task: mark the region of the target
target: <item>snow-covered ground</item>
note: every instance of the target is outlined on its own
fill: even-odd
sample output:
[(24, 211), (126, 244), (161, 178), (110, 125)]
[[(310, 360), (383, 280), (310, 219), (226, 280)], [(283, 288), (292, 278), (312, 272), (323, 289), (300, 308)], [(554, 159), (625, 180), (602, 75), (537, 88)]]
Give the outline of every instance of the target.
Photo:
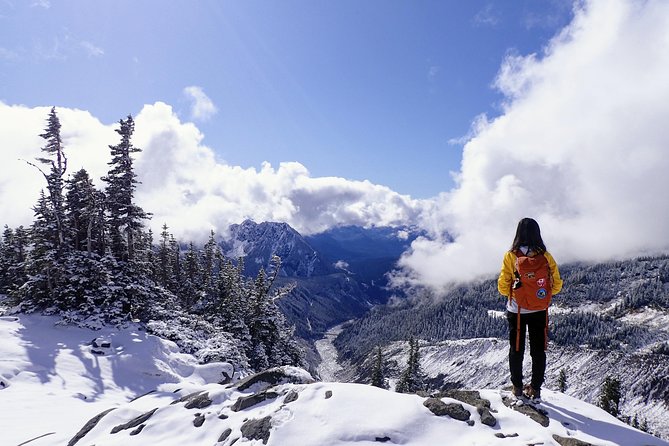
[[(135, 326), (119, 330), (110, 327), (95, 331), (68, 326), (54, 326), (58, 318), (30, 315), (0, 316), (0, 445), (15, 445), (35, 437), (53, 432), (48, 444), (65, 444), (81, 426), (82, 422), (104, 410), (125, 403), (138, 396), (158, 389), (167, 384), (202, 384), (221, 381), (223, 371), (230, 373), (230, 364), (199, 365), (191, 355), (181, 354), (175, 344), (148, 334)], [(100, 345), (109, 340), (111, 346), (95, 348), (90, 344), (97, 338)], [(158, 392), (155, 398), (171, 401), (172, 396)]]
[(328, 330), (323, 338), (315, 342), (315, 346), (321, 358), (321, 362), (317, 369), (317, 371), (322, 381), (339, 381), (338, 375), (342, 370), (342, 368), (338, 361), (338, 353), (333, 344), (334, 339), (342, 332), (343, 323)]
[[(287, 372), (302, 378), (298, 383), (281, 383), (264, 392), (261, 384), (246, 387), (215, 384), (231, 366), (223, 363), (199, 366), (191, 356), (180, 353), (173, 343), (154, 337), (134, 326), (118, 330), (111, 328), (95, 331), (72, 327), (54, 326), (55, 318), (19, 315), (0, 317), (0, 375), (5, 387), (0, 390), (0, 445), (16, 446), (30, 440), (28, 446), (67, 445), (88, 420), (110, 409), (76, 445), (218, 445), (323, 446), (389, 444), (432, 446), (441, 444), (511, 446), (533, 444), (556, 445), (554, 435), (587, 441), (597, 445), (669, 445), (663, 441), (633, 429), (599, 409), (570, 396), (546, 390), (542, 407), (548, 412), (550, 423), (545, 427), (503, 404), (502, 399), (508, 392), (496, 389), (480, 390), (481, 397), (489, 400), (496, 423), (492, 426), (484, 425), (475, 407), (449, 398), (441, 398), (442, 402), (460, 404), (470, 412), (469, 423), (445, 415), (437, 416), (424, 406), (425, 398), (415, 395), (404, 395), (360, 384), (321, 382), (310, 383), (306, 372), (294, 369)], [(207, 392), (206, 401), (188, 409), (186, 400), (177, 401), (194, 392)], [(266, 443), (248, 428), (255, 421), (268, 427)], [(126, 424), (141, 415), (150, 413), (144, 420)], [(92, 339), (98, 339), (99, 348), (91, 345)]]

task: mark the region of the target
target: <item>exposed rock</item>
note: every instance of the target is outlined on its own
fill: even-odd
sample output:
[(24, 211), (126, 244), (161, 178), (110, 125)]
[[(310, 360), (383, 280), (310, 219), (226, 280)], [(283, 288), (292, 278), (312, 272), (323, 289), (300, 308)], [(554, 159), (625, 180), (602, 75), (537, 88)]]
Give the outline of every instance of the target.
[(493, 416), (488, 408), (482, 407), (478, 407), (477, 409), (480, 415), (482, 425), (483, 424), (492, 427), (496, 425), (497, 423), (497, 419)]
[(509, 438), (516, 437), (520, 436), (516, 433), (508, 434), (499, 433), (496, 433), (495, 436), (499, 438)]
[(218, 418), (223, 420), (229, 418), (228, 415), (224, 414), (220, 413), (222, 414), (219, 414)]
[(286, 404), (293, 402), (297, 400), (299, 395), (298, 392), (293, 389), (285, 396), (283, 403)]
[(97, 415), (88, 421), (76, 435), (68, 442), (67, 446), (73, 446), (97, 425), (97, 424), (105, 415), (114, 410), (114, 408), (111, 408)]
[(387, 442), (391, 440), (390, 437), (386, 436), (382, 437), (375, 437), (375, 441), (378, 442)]
[(236, 387), (241, 391), (245, 390), (257, 383), (266, 383), (268, 387), (271, 387), (283, 383), (303, 384), (314, 383), (313, 379), (307, 379), (306, 376), (301, 376), (296, 373), (290, 373), (290, 370), (284, 367), (279, 367), (266, 370), (251, 376), (245, 378), (236, 383), (235, 387)]
[(481, 398), (479, 391), (463, 390), (457, 389), (459, 390), (447, 390), (438, 394), (438, 397), (446, 397), (458, 400), (476, 407), (478, 408), (482, 407), (490, 409), (491, 405), (489, 400)]
[(230, 435), (232, 433), (232, 429), (230, 428), (226, 428), (220, 436), (219, 435), (218, 442), (222, 442), (226, 440)]
[(193, 421), (193, 425), (196, 427), (201, 427), (203, 424), (205, 420), (205, 418), (204, 414), (201, 414), (199, 413), (195, 415), (195, 419)]
[(242, 436), (250, 440), (262, 440), (265, 445), (269, 439), (271, 426), (271, 418), (272, 417), (268, 416), (261, 419), (253, 419), (245, 422), (241, 427)]
[(325, 393), (325, 399), (328, 399), (332, 397), (333, 393), (331, 390), (327, 390)]
[(475, 421), (470, 419), (469, 419), (465, 421), (467, 422), (466, 423), (471, 427), (475, 425)]
[(555, 434), (554, 433), (553, 438), (556, 442), (562, 446), (594, 446), (593, 444), (571, 437), (572, 438), (562, 437)]
[(155, 388), (154, 390), (149, 391), (143, 394), (137, 396), (130, 400), (130, 402), (132, 402), (138, 399), (148, 395), (156, 392)]
[(117, 433), (123, 430), (134, 428), (145, 422), (155, 413), (158, 408), (152, 410), (143, 414), (124, 424), (118, 425), (114, 427), (111, 431), (112, 435), (113, 434)]
[(476, 407), (481, 417), (481, 421), (483, 424), (491, 427), (496, 425), (497, 419), (492, 414), (490, 410), (491, 404), (489, 400), (481, 398), (480, 393), (476, 391), (457, 389), (447, 390), (439, 393), (437, 397), (446, 397), (458, 400)]
[(548, 426), (550, 421), (545, 410), (541, 409), (530, 404), (517, 405), (513, 404), (513, 402), (509, 397), (504, 397), (502, 400), (505, 405), (527, 416), (544, 427)]
[(184, 402), (186, 403), (185, 406), (186, 409), (203, 409), (207, 407), (212, 404), (212, 400), (209, 399), (208, 392), (204, 391), (199, 391), (187, 395), (179, 399), (172, 402), (171, 404), (176, 404)]
[(435, 398), (428, 398), (423, 403), (431, 412), (438, 416), (448, 415), (452, 418), (462, 421), (470, 419), (471, 413), (464, 408), (461, 404), (455, 403), (444, 403), (441, 399)]
[(146, 425), (144, 424), (140, 424), (135, 430), (131, 431), (129, 435), (133, 436), (139, 434), (143, 429)]
[(262, 402), (268, 399), (276, 399), (279, 395), (278, 393), (270, 391), (262, 391), (249, 396), (239, 397), (230, 409), (234, 412), (237, 412), (253, 406)]

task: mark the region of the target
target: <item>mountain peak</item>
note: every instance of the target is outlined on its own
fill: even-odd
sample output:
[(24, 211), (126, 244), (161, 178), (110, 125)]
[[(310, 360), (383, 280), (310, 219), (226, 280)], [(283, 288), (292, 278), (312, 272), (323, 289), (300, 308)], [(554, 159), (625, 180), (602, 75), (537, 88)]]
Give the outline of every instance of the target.
[(273, 256), (280, 256), (282, 263), (280, 275), (286, 277), (308, 277), (332, 273), (334, 269), (296, 230), (286, 223), (282, 222), (264, 222), (258, 223), (248, 219), (239, 224), (230, 225), (230, 237), (221, 244), (227, 256), (234, 257), (245, 257), (245, 270), (247, 275), (255, 275), (262, 268), (267, 268)]

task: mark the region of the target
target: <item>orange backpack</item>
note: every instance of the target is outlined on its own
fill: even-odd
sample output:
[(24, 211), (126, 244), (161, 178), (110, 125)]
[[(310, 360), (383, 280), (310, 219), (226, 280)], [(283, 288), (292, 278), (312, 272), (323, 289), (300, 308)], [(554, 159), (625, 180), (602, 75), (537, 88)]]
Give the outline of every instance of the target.
[(515, 252), (517, 258), (515, 264), (515, 280), (512, 286), (512, 295), (519, 307), (529, 310), (545, 310), (549, 307), (552, 296), (552, 279), (548, 261), (543, 254), (539, 254), (532, 257), (524, 255), (519, 251)]

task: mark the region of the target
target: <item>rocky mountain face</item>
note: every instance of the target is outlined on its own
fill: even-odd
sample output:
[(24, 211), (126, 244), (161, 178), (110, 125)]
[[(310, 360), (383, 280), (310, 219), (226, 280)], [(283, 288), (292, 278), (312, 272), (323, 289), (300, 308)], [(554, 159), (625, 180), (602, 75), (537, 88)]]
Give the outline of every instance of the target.
[(316, 250), (295, 230), (287, 224), (271, 222), (255, 223), (249, 219), (240, 224), (230, 225), (230, 237), (220, 244), (226, 256), (234, 258), (244, 257), (246, 274), (255, 276), (261, 268), (267, 268), (273, 255), (281, 257), (281, 267), (280, 276), (306, 278), (336, 273), (334, 266), (325, 259), (323, 255)]

